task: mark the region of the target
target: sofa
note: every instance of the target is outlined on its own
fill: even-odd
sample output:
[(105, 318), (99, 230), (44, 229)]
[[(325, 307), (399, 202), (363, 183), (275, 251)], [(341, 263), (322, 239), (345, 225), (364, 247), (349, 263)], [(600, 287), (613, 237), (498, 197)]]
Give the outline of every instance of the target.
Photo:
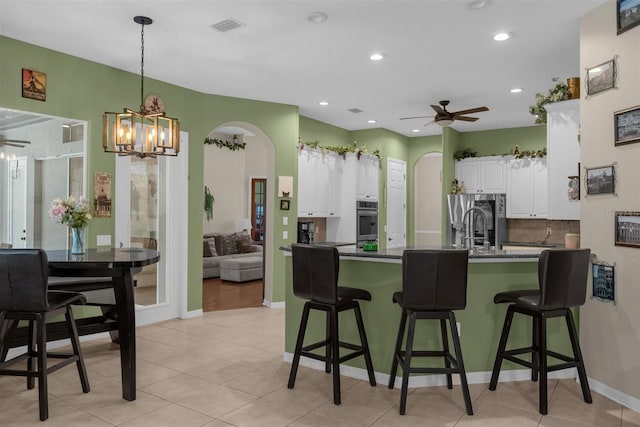
[(263, 246), (252, 244), (249, 236), (245, 231), (235, 233), (205, 233), (203, 240), (203, 279), (219, 277), (224, 280), (239, 282), (262, 279), (263, 275), (262, 261), (263, 257)]

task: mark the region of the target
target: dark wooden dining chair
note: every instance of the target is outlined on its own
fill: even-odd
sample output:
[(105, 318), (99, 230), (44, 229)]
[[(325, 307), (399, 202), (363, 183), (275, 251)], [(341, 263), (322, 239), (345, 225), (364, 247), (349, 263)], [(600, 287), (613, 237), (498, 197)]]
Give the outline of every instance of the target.
[[(48, 398), (47, 375), (75, 361), (79, 375), (83, 392), (88, 393), (90, 388), (80, 346), (76, 324), (71, 308), (71, 304), (80, 304), (85, 301), (84, 296), (76, 292), (48, 291), (48, 262), (46, 253), (40, 249), (2, 249), (0, 253), (0, 319), (1, 327), (0, 338), (4, 344), (9, 341), (18, 321), (28, 321), (28, 336), (26, 352), (5, 361), (4, 356), (0, 365), (0, 375), (22, 376), (27, 378), (27, 389), (33, 389), (36, 377), (38, 380), (40, 420), (46, 420), (48, 416)], [(46, 319), (52, 315), (64, 312), (73, 354), (47, 352), (47, 338)], [(14, 365), (27, 359), (27, 369), (8, 369)], [(48, 358), (63, 359), (49, 366)], [(6, 356), (6, 345), (2, 345), (3, 352)]]

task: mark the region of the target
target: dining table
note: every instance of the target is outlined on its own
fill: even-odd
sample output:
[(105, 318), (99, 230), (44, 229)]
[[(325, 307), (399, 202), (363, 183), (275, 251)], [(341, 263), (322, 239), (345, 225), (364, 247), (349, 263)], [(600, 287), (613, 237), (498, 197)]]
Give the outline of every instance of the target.
[[(59, 290), (84, 291), (112, 288), (114, 298), (112, 303), (114, 310), (108, 315), (97, 316), (77, 319), (78, 332), (81, 336), (107, 331), (117, 331), (117, 341), (119, 345), (121, 365), (122, 391), (123, 399), (130, 401), (136, 400), (136, 333), (133, 271), (160, 261), (160, 253), (154, 249), (134, 248), (97, 248), (87, 250), (84, 254), (76, 255), (67, 250), (47, 250), (50, 282), (49, 286)], [(0, 361), (6, 357), (8, 348), (26, 344), (26, 327), (15, 330), (23, 329), (22, 333), (5, 333), (9, 329), (5, 324), (3, 328), (5, 336), (1, 337), (3, 346), (0, 356)], [(56, 324), (47, 324), (47, 339), (52, 340), (65, 338), (62, 328), (56, 328)]]

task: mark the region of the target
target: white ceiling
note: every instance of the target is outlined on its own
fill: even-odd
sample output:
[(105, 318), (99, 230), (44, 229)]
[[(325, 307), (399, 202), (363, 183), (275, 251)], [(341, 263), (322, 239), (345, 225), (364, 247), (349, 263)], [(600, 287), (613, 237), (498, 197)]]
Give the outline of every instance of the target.
[[(455, 122), (453, 127), (462, 132), (533, 125), (534, 119), (527, 111), (537, 92), (545, 92), (552, 84), (551, 77), (583, 76), (585, 71), (579, 69), (579, 17), (607, 0), (484, 0), (489, 5), (480, 9), (471, 8), (468, 0), (49, 0), (0, 0), (0, 34), (139, 74), (140, 70), (140, 26), (132, 21), (135, 15), (147, 15), (155, 21), (145, 28), (145, 76), (206, 93), (297, 105), (302, 115), (351, 130), (382, 127), (408, 136), (440, 134), (441, 129), (437, 125), (423, 126), (429, 119), (398, 120), (407, 116), (433, 115), (430, 105), (444, 99), (450, 100), (449, 112), (486, 105), (491, 111), (475, 114), (481, 119), (473, 123)], [(231, 17), (244, 25), (222, 34), (210, 26)], [(311, 13), (320, 11), (329, 16), (325, 23), (312, 23), (306, 19)], [(508, 31), (512, 37), (507, 42), (494, 42), (493, 34)], [(374, 63), (368, 59), (372, 52), (385, 52), (385, 60)], [(138, 106), (138, 98), (122, 99), (122, 106)], [(522, 87), (522, 94), (509, 94), (512, 87)], [(167, 115), (175, 115), (170, 104), (166, 106)], [(352, 107), (364, 111), (357, 114), (346, 111)], [(331, 103), (324, 107), (318, 105), (321, 99)]]

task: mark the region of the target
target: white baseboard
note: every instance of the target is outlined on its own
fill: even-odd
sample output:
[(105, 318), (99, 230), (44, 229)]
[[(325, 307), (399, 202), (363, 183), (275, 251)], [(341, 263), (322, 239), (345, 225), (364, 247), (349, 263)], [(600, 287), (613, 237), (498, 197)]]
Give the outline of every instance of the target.
[(621, 392), (610, 387), (592, 378), (588, 378), (589, 384), (591, 389), (618, 403), (624, 406), (637, 412), (640, 412), (640, 400), (634, 397)]
[(202, 317), (203, 315), (203, 310), (201, 309), (196, 309), (198, 310), (187, 311), (181, 314), (180, 318), (183, 319), (188, 319), (198, 317)]
[(263, 305), (269, 308), (285, 308), (285, 303), (284, 301), (278, 302), (274, 302), (264, 299), (263, 301)]
[[(442, 375), (412, 375), (409, 380), (409, 388), (439, 386), (446, 385), (446, 377), (443, 373)], [(500, 378), (501, 382), (523, 381), (531, 379), (531, 371), (527, 369), (501, 371)], [(346, 365), (340, 365), (340, 374), (345, 376), (368, 381), (368, 375), (366, 369), (353, 367)], [(467, 382), (470, 384), (489, 384), (491, 376), (491, 371), (467, 373)], [(574, 368), (561, 371), (553, 372), (548, 375), (549, 379), (569, 379), (576, 378), (576, 372)], [(324, 371), (325, 367), (324, 362), (302, 357), (299, 365), (311, 368)], [(388, 384), (390, 376), (385, 373), (375, 372), (375, 377), (377, 382), (383, 384)], [(284, 362), (292, 363), (293, 354), (286, 352), (283, 357)], [(395, 388), (400, 388), (401, 381), (399, 380), (402, 376), (398, 376), (395, 384)], [(453, 379), (454, 384), (459, 384), (459, 376), (454, 374)]]

